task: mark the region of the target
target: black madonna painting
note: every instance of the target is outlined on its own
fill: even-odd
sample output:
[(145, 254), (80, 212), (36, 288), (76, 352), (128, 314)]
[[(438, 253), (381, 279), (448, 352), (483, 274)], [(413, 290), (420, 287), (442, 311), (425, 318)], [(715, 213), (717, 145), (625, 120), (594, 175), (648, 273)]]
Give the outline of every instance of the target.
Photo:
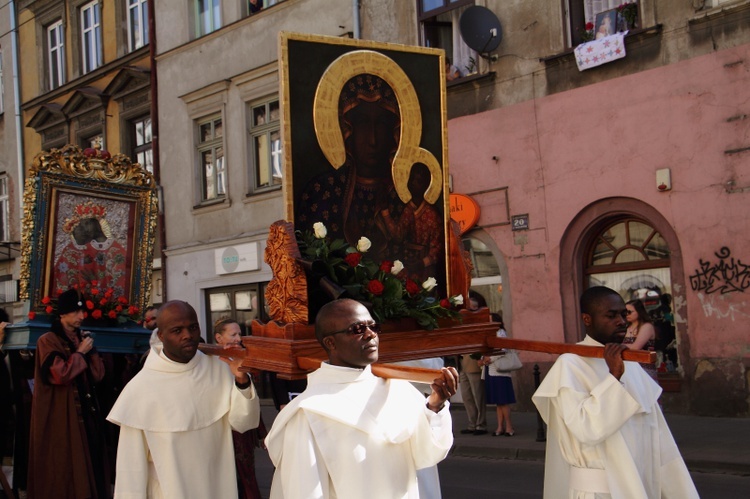
[(286, 216), (299, 231), (312, 230), (316, 223), (323, 223), (330, 238), (343, 238), (354, 247), (363, 236), (370, 240), (369, 256), (376, 262), (401, 260), (411, 277), (420, 282), (435, 276), (441, 289), (446, 289), (447, 168), (446, 163), (444, 54), (439, 50), (316, 36), (283, 33), (281, 37), (282, 69)]

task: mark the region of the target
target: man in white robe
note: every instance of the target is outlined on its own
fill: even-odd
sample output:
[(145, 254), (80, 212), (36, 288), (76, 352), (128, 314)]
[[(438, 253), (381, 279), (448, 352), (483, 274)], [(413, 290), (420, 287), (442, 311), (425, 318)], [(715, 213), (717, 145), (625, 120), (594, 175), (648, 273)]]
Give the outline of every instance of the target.
[[(143, 368), (125, 387), (107, 419), (120, 426), (116, 474), (115, 499), (158, 499), (162, 498), (201, 499), (212, 498), (237, 499), (234, 455), (231, 430), (244, 432), (258, 426), (260, 415), (259, 401), (250, 377), (239, 370), (242, 360), (210, 357), (196, 350), (200, 339), (200, 329), (195, 311), (188, 303), (173, 300), (161, 308), (158, 317), (158, 334), (162, 344), (153, 346)], [(230, 365), (229, 370), (221, 361)]]
[(379, 379), (372, 374), (370, 365), (378, 359), (378, 329), (364, 305), (352, 300), (337, 300), (322, 307), (316, 319), (316, 336), (328, 354), (330, 360), (309, 376), (307, 389), (287, 405), (278, 415), (266, 439), (269, 455), (276, 468), (271, 489), (271, 499), (288, 498), (343, 498), (374, 499), (419, 498), (416, 470), (433, 466), (445, 458), (453, 443), (452, 424), (447, 401), (456, 391), (459, 376), (454, 368), (443, 368), (441, 377), (434, 380), (431, 394), (427, 398), (406, 381)]
[(532, 398), (548, 426), (544, 492), (544, 498), (615, 499), (697, 498), (698, 494), (658, 404), (661, 389), (636, 362), (624, 362), (621, 354), (628, 348), (621, 344), (626, 332), (625, 303), (618, 293), (606, 287), (598, 286), (587, 290), (581, 297), (581, 312), (587, 335), (579, 344), (605, 346), (604, 359), (586, 358), (567, 353), (559, 357)]

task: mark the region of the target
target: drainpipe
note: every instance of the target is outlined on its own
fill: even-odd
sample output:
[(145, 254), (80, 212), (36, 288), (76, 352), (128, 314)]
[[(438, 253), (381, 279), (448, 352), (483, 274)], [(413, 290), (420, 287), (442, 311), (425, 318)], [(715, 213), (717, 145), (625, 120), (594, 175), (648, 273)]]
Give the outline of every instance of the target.
[(353, 35), (354, 39), (361, 39), (360, 20), (360, 9), (359, 0), (352, 0), (353, 16)]
[(161, 186), (159, 144), (158, 95), (158, 85), (156, 59), (156, 40), (155, 1), (148, 1), (149, 17), (149, 52), (151, 104), (150, 109), (152, 133), (152, 149), (154, 177), (157, 185), (158, 205), (157, 226), (159, 233), (160, 245), (159, 250), (161, 263), (162, 285), (161, 294), (163, 304), (168, 300), (166, 294), (167, 288), (167, 257), (165, 253), (166, 246), (166, 233), (165, 226), (163, 190)]
[[(23, 144), (23, 133), (22, 118), (20, 105), (19, 64), (17, 20), (16, 17), (16, 9), (14, 0), (10, 0), (8, 4), (10, 11), (10, 18), (12, 69), (12, 75), (14, 98), (14, 113), (15, 124), (16, 146), (18, 178), (17, 185), (19, 213), (23, 211), (23, 197), (25, 182), (25, 174)], [(19, 226), (20, 230), (19, 234), (23, 234), (23, 216), (19, 216)]]

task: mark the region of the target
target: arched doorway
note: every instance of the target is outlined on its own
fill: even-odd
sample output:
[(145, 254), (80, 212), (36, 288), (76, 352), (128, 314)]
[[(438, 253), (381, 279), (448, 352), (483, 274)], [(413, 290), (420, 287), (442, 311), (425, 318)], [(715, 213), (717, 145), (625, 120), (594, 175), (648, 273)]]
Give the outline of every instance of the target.
[[(670, 369), (682, 371), (688, 361), (689, 345), (684, 290), (684, 276), (679, 242), (671, 226), (656, 209), (639, 200), (628, 198), (609, 198), (591, 204), (582, 210), (565, 231), (561, 241), (560, 261), (563, 314), (566, 342), (578, 342), (583, 336), (578, 299), (583, 290), (595, 285), (605, 285), (619, 292), (624, 300), (641, 299), (648, 310), (661, 321), (659, 325), (665, 328), (658, 346), (664, 354), (665, 369), (670, 359)], [(661, 300), (669, 301), (672, 308), (667, 314), (666, 320), (674, 319), (672, 330), (663, 324), (666, 308), (661, 307)]]

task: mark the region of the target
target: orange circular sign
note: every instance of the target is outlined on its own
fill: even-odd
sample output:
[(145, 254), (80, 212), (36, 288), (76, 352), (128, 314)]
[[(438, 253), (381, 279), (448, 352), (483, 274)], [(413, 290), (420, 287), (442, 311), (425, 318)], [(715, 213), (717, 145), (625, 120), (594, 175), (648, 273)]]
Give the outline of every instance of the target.
[(459, 226), (460, 234), (462, 235), (476, 225), (480, 216), (480, 208), (474, 199), (466, 195), (460, 194), (450, 194), (450, 215), (451, 219), (457, 222)]

